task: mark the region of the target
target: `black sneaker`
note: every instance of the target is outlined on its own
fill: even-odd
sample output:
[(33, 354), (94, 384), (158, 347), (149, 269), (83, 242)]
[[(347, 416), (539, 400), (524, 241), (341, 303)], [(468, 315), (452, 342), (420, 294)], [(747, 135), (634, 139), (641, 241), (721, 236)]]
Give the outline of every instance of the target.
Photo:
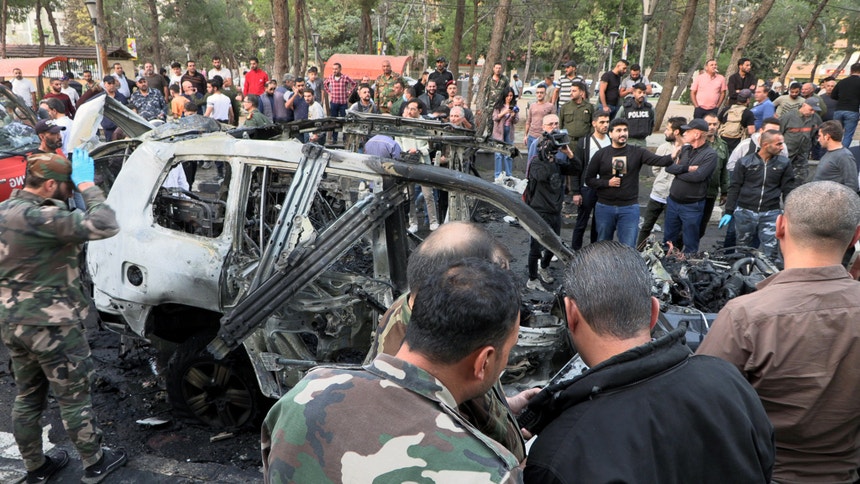
[(84, 475), (81, 482), (87, 484), (93, 484), (98, 483), (105, 479), (107, 475), (124, 465), (127, 461), (127, 455), (124, 449), (112, 450), (104, 447), (102, 457), (97, 463), (88, 467), (84, 471)]
[(26, 483), (35, 483), (46, 482), (57, 472), (63, 468), (68, 464), (69, 458), (68, 453), (62, 449), (56, 452), (53, 458), (46, 455), (45, 458), (45, 463), (38, 469), (33, 471), (27, 472)]

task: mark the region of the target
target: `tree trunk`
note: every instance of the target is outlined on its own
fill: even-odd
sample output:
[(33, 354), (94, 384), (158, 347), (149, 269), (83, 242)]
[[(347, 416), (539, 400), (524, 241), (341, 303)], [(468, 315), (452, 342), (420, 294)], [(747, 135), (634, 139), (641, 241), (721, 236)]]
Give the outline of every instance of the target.
[(405, 28), (408, 25), (413, 8), (414, 4), (410, 2), (406, 12), (404, 16), (403, 14), (401, 25), (395, 40), (394, 44), (396, 45), (398, 53), (402, 54), (405, 52), (400, 42)]
[(159, 33), (160, 27), (159, 15), (157, 7), (157, 0), (146, 0), (147, 5), (150, 13), (150, 28), (153, 35), (152, 50), (153, 48), (153, 59), (156, 72), (163, 66), (161, 57), (160, 38), (161, 38)]
[(98, 79), (107, 74), (110, 70), (108, 64), (108, 60), (106, 47), (107, 41), (107, 24), (104, 12), (104, 0), (96, 0), (97, 13), (96, 28), (98, 43), (98, 53), (103, 71), (99, 73)]
[(283, 75), (288, 72), (290, 44), (289, 31), (289, 12), (287, 0), (271, 0), (272, 5), (275, 52), (272, 79), (282, 79)]
[(528, 35), (527, 46), (526, 61), (524, 70), (522, 78), (525, 87), (530, 80), (529, 74), (531, 66), (532, 51), (534, 28), (529, 20), (528, 27)]
[(61, 45), (61, 41), (58, 26), (53, 14), (53, 10), (51, 7), (50, 3), (45, 3), (44, 7), (46, 14), (47, 19), (51, 27), (54, 40), (54, 45)]
[(453, 34), (451, 55), (449, 67), (453, 75), (455, 80), (459, 78), (459, 61), (460, 57), (465, 15), (465, 0), (457, 0), (454, 23), (454, 30)]
[(474, 86), (474, 80), (475, 68), (478, 59), (477, 50), (478, 19), (479, 5), (479, 0), (474, 0), (473, 15), (472, 36), (471, 55), (472, 59), (470, 63), (468, 88), (467, 99), (467, 105), (472, 106)]
[(300, 59), (301, 57), (301, 35), (302, 37), (301, 20), (303, 17), (303, 0), (294, 0), (294, 16), (295, 22), (291, 30), (292, 36), (292, 56), (291, 60), (292, 68), (291, 70), (293, 75), (298, 76), (301, 65)]
[(751, 41), (758, 28), (769, 13), (776, 0), (763, 0), (752, 16), (745, 24), (739, 36), (738, 41), (733, 50), (729, 64), (726, 70), (726, 77), (727, 77), (737, 72), (737, 62), (742, 56), (744, 50)]
[(717, 0), (708, 0), (708, 23), (707, 46), (706, 59), (708, 60), (716, 58), (716, 33), (717, 11)]
[(820, 64), (822, 55), (821, 51), (820, 50), (815, 54), (813, 65), (810, 71), (810, 82), (815, 82), (815, 78), (816, 72)]
[(371, 12), (372, 6), (370, 2), (362, 1), (360, 4), (360, 29), (358, 41), (358, 54), (375, 54), (376, 52), (375, 46), (373, 42), (373, 29), (371, 17)]
[(785, 64), (782, 69), (779, 76), (779, 82), (784, 85), (786, 77), (804, 42), (811, 32), (819, 16), (828, 3), (829, 0), (821, 0), (816, 10), (813, 12), (812, 16), (804, 29), (799, 36), (798, 41), (790, 52)]
[(308, 10), (303, 0), (302, 0), (303, 6), (303, 15), (301, 19), (301, 26), (303, 33), (303, 56), (296, 77), (303, 76), (306, 72), (310, 58), (309, 55), (310, 44), (312, 43), (310, 32), (310, 25), (308, 19)]
[[(502, 62), (504, 66), (503, 58), (501, 54), (502, 44), (508, 21), (512, 0), (500, 0), (499, 5), (496, 10), (496, 14), (488, 50), (480, 79), (483, 84), (492, 76), (493, 65), (497, 62)], [(479, 136), (482, 134), (487, 125), (487, 121), (491, 113), (484, 108), (487, 103), (487, 93), (485, 89), (479, 89), (477, 104), (478, 114), (475, 119), (476, 123), (476, 132)]]
[[(39, 46), (39, 56), (44, 56), (45, 48), (45, 36), (41, 18), (41, 13), (42, 7), (41, 0), (36, 0), (35, 11), (35, 19), (39, 40), (38, 38)], [(41, 91), (39, 94), (41, 95)]]
[(2, 0), (2, 10), (0, 10), (0, 58), (6, 59), (7, 55), (7, 44), (6, 39), (8, 16), (8, 0)]
[[(678, 75), (680, 71), (682, 61), (689, 37), (695, 18), (696, 11), (698, 4), (698, 0), (688, 0), (687, 4), (678, 35), (675, 43), (674, 50), (668, 73), (663, 88), (663, 93), (671, 93), (675, 86)], [(668, 108), (671, 96), (660, 96), (656, 109), (655, 128), (658, 129), (662, 126), (663, 119)]]
[(423, 40), (423, 56), (422, 73), (428, 69), (428, 24), (427, 7), (426, 2), (422, 2), (422, 6)]
[(845, 55), (840, 63), (837, 67), (832, 75), (834, 77), (838, 76), (841, 72), (847, 66), (848, 62), (852, 56), (857, 50), (850, 45), (845, 49)]

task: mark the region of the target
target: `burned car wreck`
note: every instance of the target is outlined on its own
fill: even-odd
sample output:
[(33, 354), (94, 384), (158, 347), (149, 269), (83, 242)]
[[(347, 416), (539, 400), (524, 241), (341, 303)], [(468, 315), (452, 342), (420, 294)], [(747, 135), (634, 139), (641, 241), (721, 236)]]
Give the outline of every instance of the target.
[[(90, 152), (96, 161), (97, 182), (103, 187), (121, 225), (120, 235), (87, 245), (87, 266), (94, 302), (104, 326), (128, 336), (145, 339), (171, 355), (165, 373), (168, 398), (178, 412), (216, 428), (236, 428), (255, 421), (269, 400), (287, 392), (310, 367), (322, 364), (361, 364), (367, 353), (380, 315), (406, 287), (407, 253), (420, 241), (406, 231), (406, 185), (420, 183), (450, 192), (449, 219), (466, 220), (478, 199), (517, 217), (523, 227), (565, 262), (571, 253), (549, 227), (512, 192), (466, 173), (469, 157), (476, 149), (509, 150), (509, 145), (476, 139), (472, 132), (435, 122), (369, 115), (334, 121), (346, 133), (361, 136), (383, 133), (426, 138), (449, 146), (451, 168), (405, 163), (283, 139), (259, 140), (245, 130), (230, 132), (206, 120), (154, 128), (109, 99), (100, 106), (88, 106), (90, 115), (101, 109), (134, 138), (100, 145)], [(522, 381), (544, 381), (571, 357), (572, 349), (564, 322), (548, 314), (534, 318), (534, 326), (524, 326), (510, 361)], [(199, 180), (189, 190), (165, 185), (171, 171), (187, 163), (224, 162), (224, 180)], [(81, 127), (74, 134), (81, 140), (90, 139), (93, 132)]]

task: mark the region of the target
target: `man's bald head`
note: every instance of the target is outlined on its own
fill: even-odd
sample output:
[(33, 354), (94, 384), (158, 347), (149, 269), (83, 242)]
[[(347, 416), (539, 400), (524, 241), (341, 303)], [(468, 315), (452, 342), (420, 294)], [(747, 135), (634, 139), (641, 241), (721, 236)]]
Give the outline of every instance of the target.
[(493, 235), (480, 225), (466, 222), (451, 222), (442, 225), (428, 236), (411, 254), (408, 261), (407, 272), (408, 283), (411, 290), (417, 290), (428, 276), (440, 267), (446, 267), (462, 259), (472, 257), (495, 262), (500, 252), (505, 253), (498, 249), (499, 244)]
[(559, 117), (554, 114), (548, 114), (543, 117), (542, 122), (543, 128), (545, 132), (551, 132), (554, 130), (559, 128)]
[(787, 237), (790, 237), (793, 243), (801, 247), (835, 251), (842, 254), (851, 243), (860, 222), (860, 196), (842, 184), (830, 181), (819, 181), (805, 184), (791, 191), (785, 202), (784, 215), (787, 221)]

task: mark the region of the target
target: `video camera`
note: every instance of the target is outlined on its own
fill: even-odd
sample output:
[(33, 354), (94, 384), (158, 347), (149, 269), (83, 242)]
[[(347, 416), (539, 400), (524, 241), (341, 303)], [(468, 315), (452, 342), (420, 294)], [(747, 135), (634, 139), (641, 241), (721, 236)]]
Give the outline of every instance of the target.
[(563, 129), (561, 130), (554, 130), (551, 132), (545, 132), (539, 142), (538, 149), (538, 153), (541, 158), (547, 161), (554, 160), (555, 156), (561, 148), (567, 146), (570, 142), (570, 138), (567, 129)]

